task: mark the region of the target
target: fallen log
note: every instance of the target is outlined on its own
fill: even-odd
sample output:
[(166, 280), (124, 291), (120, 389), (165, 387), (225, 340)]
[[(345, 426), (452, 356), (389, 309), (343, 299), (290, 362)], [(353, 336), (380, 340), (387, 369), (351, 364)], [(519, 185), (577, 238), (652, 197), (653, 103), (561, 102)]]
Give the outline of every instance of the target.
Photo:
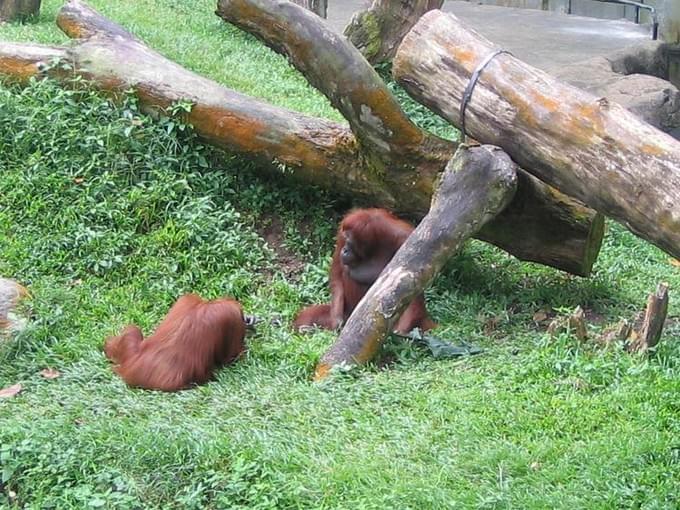
[(371, 359), (408, 305), (430, 282), (448, 260), (466, 240), (500, 212), (511, 200), (517, 185), (515, 166), (508, 156), (497, 148), (489, 146), (466, 147), (462, 144), (448, 165), (433, 196), (430, 211), (398, 251), (353, 311), (335, 343), (322, 358), (315, 371), (315, 380), (326, 378), (333, 366), (365, 363)]
[[(488, 63), (474, 89), (466, 114), (466, 125), (471, 136), (480, 141), (500, 146), (520, 165), (542, 180), (623, 224), (633, 232), (675, 257), (680, 256), (680, 143), (644, 122), (621, 106), (560, 82), (546, 73), (532, 67), (507, 54), (500, 54)], [(464, 27), (455, 16), (436, 11), (425, 14), (405, 38), (394, 60), (393, 74), (413, 97), (456, 125), (461, 126), (460, 106), (463, 94), (476, 67), (496, 49), (489, 41)]]
[[(317, 118), (274, 106), (226, 88), (192, 72), (161, 56), (114, 22), (109, 21), (80, 0), (69, 0), (60, 11), (56, 20), (60, 28), (76, 41), (67, 47), (0, 43), (0, 77), (21, 82), (44, 75), (66, 81), (80, 75), (105, 92), (135, 91), (144, 112), (157, 112), (182, 99), (194, 103), (185, 119), (206, 142), (262, 161), (282, 164), (292, 178), (355, 198), (356, 203), (388, 208), (416, 220), (427, 212), (434, 182), (454, 152), (457, 145), (430, 135), (410, 122), (372, 68), (351, 44), (330, 30), (318, 16), (289, 2), (220, 2), (220, 14), (248, 20), (241, 24), (276, 42), (308, 79), (332, 100), (349, 121), (348, 125)], [(537, 262), (580, 275), (588, 275), (599, 251), (603, 229), (602, 217), (538, 180), (521, 177), (516, 202), (480, 233), (480, 237), (523, 259)]]
[(344, 34), (349, 40), (364, 56), (372, 65), (391, 60), (403, 38), (423, 14), (428, 11), (441, 8), (445, 0), (374, 0), (369, 8), (355, 13), (344, 30)]

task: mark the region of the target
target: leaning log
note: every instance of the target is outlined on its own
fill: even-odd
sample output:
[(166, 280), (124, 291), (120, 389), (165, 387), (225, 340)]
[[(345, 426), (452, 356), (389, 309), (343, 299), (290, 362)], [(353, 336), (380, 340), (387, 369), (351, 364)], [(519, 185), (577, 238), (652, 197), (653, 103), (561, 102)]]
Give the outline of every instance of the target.
[[(630, 230), (675, 257), (680, 257), (680, 142), (647, 124), (619, 105), (565, 84), (507, 54), (500, 54), (489, 62), (473, 91), (466, 113), (467, 131), (477, 140), (500, 146), (520, 165), (545, 182), (627, 226)], [(424, 15), (400, 46), (393, 67), (395, 76), (411, 95), (456, 125), (461, 126), (460, 104), (463, 94), (476, 67), (496, 49), (489, 41), (464, 27), (454, 15), (433, 11)]]
[(320, 380), (327, 376), (333, 366), (365, 363), (372, 358), (407, 306), (430, 282), (448, 260), (466, 240), (500, 212), (511, 200), (517, 185), (515, 166), (508, 156), (497, 148), (489, 146), (460, 147), (442, 175), (429, 212), (401, 247), (353, 311), (335, 343), (322, 358), (315, 371), (315, 379)]
[(445, 0), (374, 0), (369, 8), (355, 13), (344, 30), (344, 34), (372, 65), (391, 60), (403, 38), (425, 12), (441, 8)]
[[(105, 92), (135, 91), (144, 112), (157, 112), (182, 99), (194, 103), (185, 120), (194, 126), (195, 132), (209, 143), (266, 162), (274, 161), (286, 168), (288, 176), (354, 198), (357, 203), (390, 208), (415, 220), (423, 217), (429, 206), (433, 183), (455, 151), (456, 145), (428, 134), (411, 124), (366, 60), (340, 36), (330, 33), (322, 19), (290, 2), (231, 3), (232, 14), (261, 22), (262, 37), (280, 38), (280, 46), (294, 55), (293, 62), (305, 71), (305, 75), (336, 104), (349, 121), (348, 125), (312, 117), (274, 106), (223, 87), (180, 66), (158, 54), (121, 27), (101, 16), (82, 1), (71, 0), (60, 10), (57, 21), (62, 30), (77, 41), (67, 47), (0, 43), (0, 76), (22, 82), (45, 74), (68, 82), (74, 75), (85, 78)], [(479, 235), (520, 258), (546, 264), (579, 275), (589, 274), (602, 240), (602, 217), (534, 178), (521, 179), (516, 201)]]

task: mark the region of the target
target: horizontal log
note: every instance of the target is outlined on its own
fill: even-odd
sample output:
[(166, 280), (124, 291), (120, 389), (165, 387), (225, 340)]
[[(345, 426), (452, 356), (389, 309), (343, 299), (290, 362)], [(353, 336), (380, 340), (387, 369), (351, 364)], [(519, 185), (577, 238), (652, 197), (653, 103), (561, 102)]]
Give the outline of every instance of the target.
[[(636, 234), (676, 257), (680, 256), (680, 142), (647, 124), (619, 105), (563, 83), (507, 54), (501, 54), (490, 61), (476, 84), (466, 112), (466, 127), (475, 139), (502, 147), (517, 163), (540, 179), (623, 224)], [(496, 49), (489, 41), (464, 27), (455, 16), (432, 10), (423, 16), (400, 46), (393, 67), (394, 75), (412, 96), (457, 126), (461, 125), (460, 109), (461, 99), (476, 67)]]

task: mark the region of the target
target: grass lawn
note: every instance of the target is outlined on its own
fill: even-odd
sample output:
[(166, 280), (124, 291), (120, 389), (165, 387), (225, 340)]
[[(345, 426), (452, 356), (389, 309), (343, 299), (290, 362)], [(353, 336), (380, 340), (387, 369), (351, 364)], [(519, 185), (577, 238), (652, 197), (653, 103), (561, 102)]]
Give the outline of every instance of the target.
[[(151, 120), (140, 113), (133, 97), (116, 106), (95, 93), (62, 89), (47, 81), (23, 89), (0, 87), (0, 274), (30, 285), (32, 324), (18, 338), (0, 344), (0, 388), (20, 382), (25, 390), (16, 397), (0, 400), (0, 508), (319, 509), (434, 509), (457, 508), (680, 509), (680, 271), (665, 254), (611, 222), (593, 277), (586, 280), (518, 260), (482, 242), (469, 242), (427, 292), (428, 305), (443, 338), (468, 340), (487, 349), (481, 356), (437, 362), (419, 348), (394, 342), (384, 348), (391, 362), (340, 374), (320, 385), (309, 382), (315, 363), (334, 338), (332, 334), (294, 335), (286, 326), (301, 305), (328, 300), (326, 280), (336, 222), (347, 205), (324, 193), (261, 175), (252, 163), (204, 146), (176, 119)], [(247, 311), (266, 318), (280, 316), (285, 326), (262, 325), (249, 339), (250, 351), (242, 362), (220, 371), (213, 382), (190, 391), (168, 394), (128, 389), (112, 372), (101, 350), (103, 339), (131, 321), (150, 331), (180, 294), (191, 290), (211, 298), (226, 294), (241, 300)], [(334, 119), (341, 117), (282, 58), (214, 16), (214, 1), (143, 0), (90, 3), (169, 57), (232, 88), (288, 108)], [(579, 342), (568, 333), (549, 339), (539, 312), (566, 313), (581, 304), (589, 313), (592, 337), (621, 318), (635, 315), (660, 280), (671, 284), (670, 318), (660, 348), (648, 357), (627, 355), (618, 347)], [(65, 42), (53, 21), (60, 2), (45, 0), (37, 24), (0, 26), (0, 41)], [(410, 102), (405, 107), (418, 121), (445, 136), (454, 131)], [(60, 371), (58, 379), (44, 379), (39, 372), (47, 367)]]

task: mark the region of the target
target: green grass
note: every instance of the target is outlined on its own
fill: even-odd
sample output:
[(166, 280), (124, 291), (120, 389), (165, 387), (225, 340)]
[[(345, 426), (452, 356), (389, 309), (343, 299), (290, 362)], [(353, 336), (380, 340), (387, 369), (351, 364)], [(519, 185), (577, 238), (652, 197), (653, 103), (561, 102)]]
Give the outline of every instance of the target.
[[(335, 225), (341, 211), (332, 196), (261, 175), (255, 165), (204, 146), (175, 119), (153, 121), (140, 114), (132, 97), (117, 105), (87, 91), (66, 91), (46, 81), (24, 89), (0, 88), (0, 273), (30, 284), (32, 323), (18, 338), (0, 345), (0, 388), (21, 382), (25, 390), (15, 398), (0, 401), (0, 508), (60, 508), (267, 509), (280, 508), (379, 509), (502, 508), (677, 509), (680, 504), (680, 310), (675, 297), (680, 285), (680, 273), (663, 253), (611, 223), (593, 278), (581, 279), (515, 259), (481, 242), (470, 242), (427, 292), (428, 304), (444, 338), (469, 340), (487, 349), (480, 357), (438, 362), (419, 349), (398, 343), (387, 345), (390, 367), (371, 366), (339, 375), (323, 385), (309, 383), (313, 367), (334, 336), (328, 332), (302, 336), (291, 333), (286, 324), (302, 304), (327, 299), (326, 278)], [(250, 339), (248, 356), (203, 387), (171, 395), (130, 389), (114, 376), (100, 349), (105, 336), (131, 321), (150, 331), (178, 295), (189, 290), (211, 297), (232, 294), (253, 314), (284, 319), (284, 328), (263, 324)], [(289, 108), (331, 118), (339, 117), (284, 61), (212, 15), (213, 2), (97, 2), (91, 3), (170, 57), (229, 86)], [(550, 340), (532, 318), (538, 310), (567, 311), (580, 304), (599, 320), (590, 324), (593, 337), (621, 317), (632, 317), (660, 280), (671, 283), (671, 318), (658, 351), (647, 357), (626, 355), (619, 346), (601, 347), (593, 341), (581, 344), (567, 333)], [(38, 24), (2, 26), (0, 39), (63, 42), (52, 23), (58, 2), (46, 1)], [(407, 108), (422, 124), (447, 135), (454, 132), (410, 103)], [(280, 233), (282, 246), (269, 245), (262, 237), (268, 225)], [(282, 264), (281, 249), (302, 263), (300, 270)], [(61, 378), (45, 380), (38, 373), (47, 366), (61, 371)]]

